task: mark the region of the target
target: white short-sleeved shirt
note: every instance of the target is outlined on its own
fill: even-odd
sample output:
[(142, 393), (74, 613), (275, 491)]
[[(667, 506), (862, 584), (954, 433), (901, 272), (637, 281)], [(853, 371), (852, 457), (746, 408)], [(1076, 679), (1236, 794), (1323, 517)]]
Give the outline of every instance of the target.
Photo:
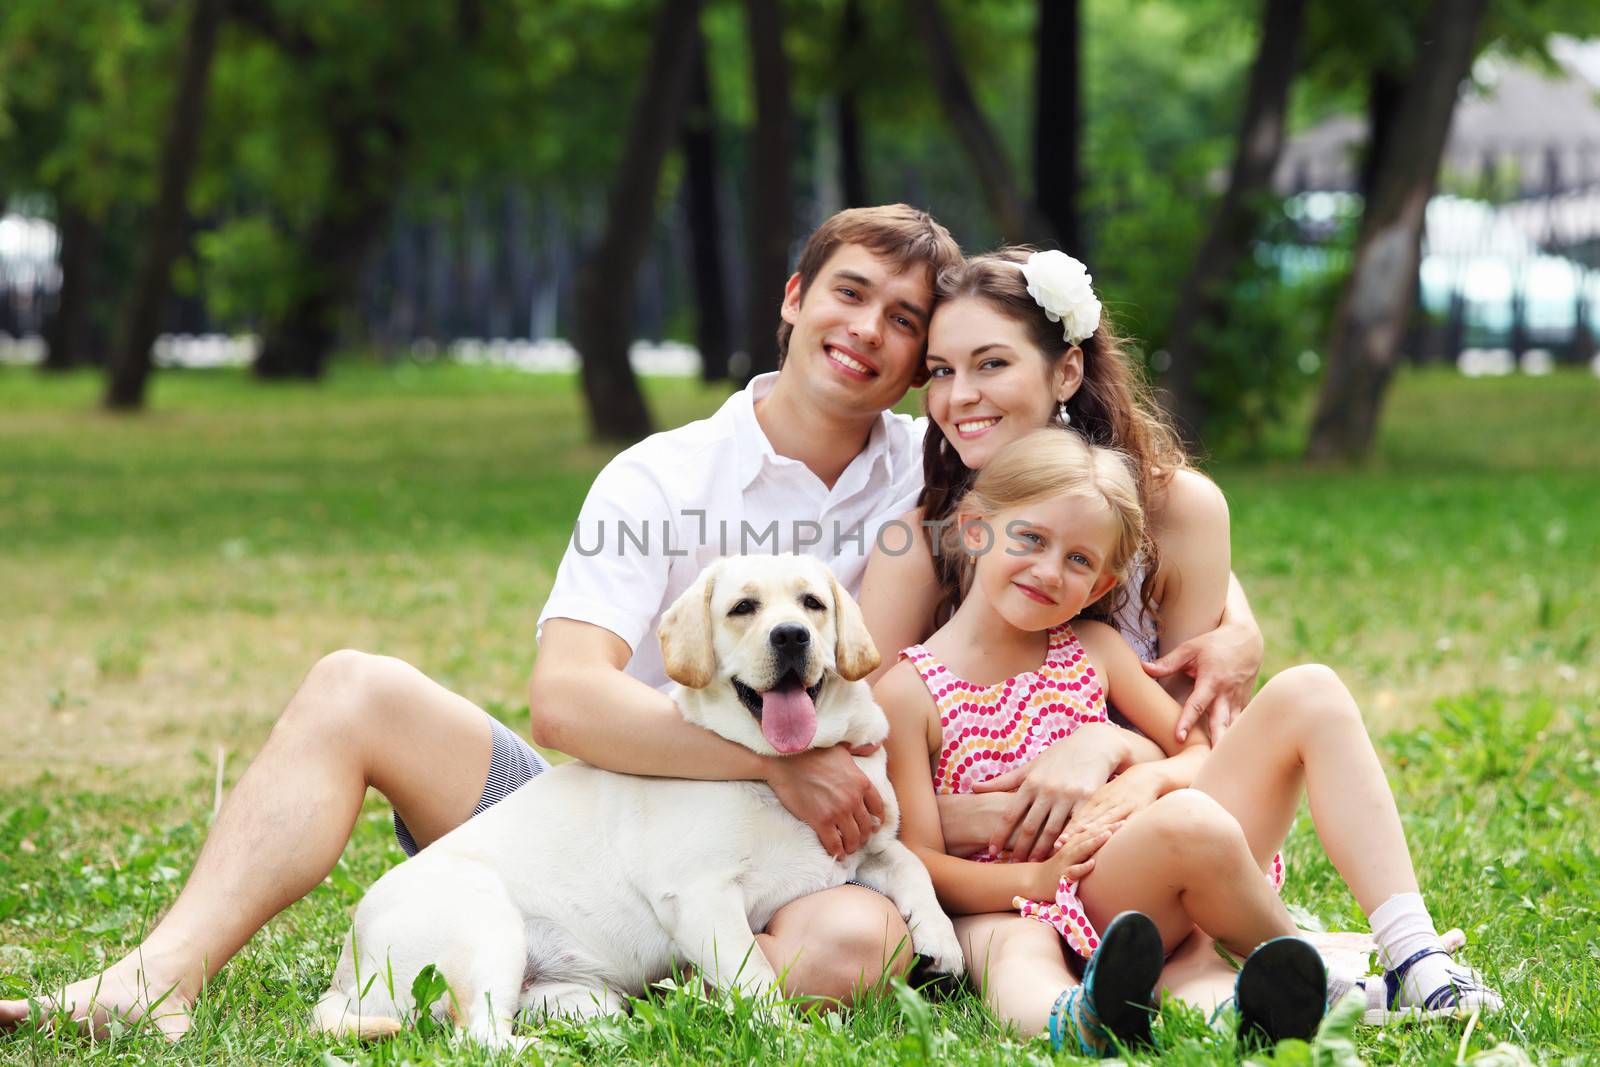
[[(801, 553), (823, 559), (850, 594), (857, 595), (867, 559), (885, 523), (914, 507), (922, 486), (922, 441), (926, 421), (885, 411), (873, 425), (866, 444), (830, 489), (802, 462), (776, 454), (755, 417), (754, 403), (773, 389), (777, 373), (756, 377), (709, 418), (650, 436), (617, 456), (596, 476), (537, 624), (562, 617), (599, 625), (621, 637), (633, 651), (625, 672), (659, 689), (670, 690), (655, 633), (663, 614), (709, 562), (727, 555)], [(905, 531), (883, 531), (890, 551), (905, 543)]]

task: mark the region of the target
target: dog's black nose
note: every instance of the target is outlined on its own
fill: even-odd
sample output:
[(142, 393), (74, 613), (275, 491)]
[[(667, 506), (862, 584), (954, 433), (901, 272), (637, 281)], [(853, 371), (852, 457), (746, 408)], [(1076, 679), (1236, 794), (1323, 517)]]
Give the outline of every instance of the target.
[(808, 657), (810, 638), (809, 628), (801, 625), (791, 623), (776, 626), (769, 632), (769, 642), (781, 665), (786, 667), (799, 668), (804, 666)]
[(803, 650), (810, 642), (810, 632), (806, 627), (796, 624), (783, 624), (773, 628), (769, 635), (769, 642), (775, 649), (784, 650), (792, 649)]

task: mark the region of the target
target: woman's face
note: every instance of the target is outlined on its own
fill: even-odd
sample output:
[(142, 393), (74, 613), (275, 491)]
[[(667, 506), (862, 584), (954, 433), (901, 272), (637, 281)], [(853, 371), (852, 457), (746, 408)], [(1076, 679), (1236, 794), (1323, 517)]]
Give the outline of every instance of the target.
[(1002, 446), (1048, 424), (1058, 404), (1072, 395), (1081, 380), (1081, 355), (1075, 350), (1051, 367), (1045, 353), (1032, 342), (1024, 325), (996, 311), (983, 299), (966, 297), (940, 303), (931, 320), (926, 361), (930, 374), (927, 397), (929, 413), (969, 469), (979, 470)]

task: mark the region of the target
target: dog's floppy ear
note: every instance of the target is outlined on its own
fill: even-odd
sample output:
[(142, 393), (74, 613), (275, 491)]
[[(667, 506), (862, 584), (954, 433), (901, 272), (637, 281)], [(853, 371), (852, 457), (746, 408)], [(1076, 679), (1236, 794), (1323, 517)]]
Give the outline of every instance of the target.
[(670, 679), (690, 689), (702, 689), (711, 683), (716, 668), (712, 636), (711, 603), (716, 568), (715, 563), (705, 569), (696, 580), (673, 604), (664, 616), (657, 632), (661, 647), (665, 670)]
[(835, 653), (836, 671), (847, 680), (854, 681), (865, 677), (879, 666), (880, 656), (868, 632), (858, 605), (830, 573), (829, 577), (835, 606), (836, 642)]

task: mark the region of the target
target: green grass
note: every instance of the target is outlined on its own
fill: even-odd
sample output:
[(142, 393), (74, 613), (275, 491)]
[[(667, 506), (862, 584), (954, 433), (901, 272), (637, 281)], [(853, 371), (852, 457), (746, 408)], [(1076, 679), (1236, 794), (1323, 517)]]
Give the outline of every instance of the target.
[[(262, 387), (229, 373), (160, 375), (150, 414), (120, 419), (95, 411), (96, 380), (0, 371), (0, 765), (0, 994), (73, 978), (127, 948), (176, 893), (209, 822), (218, 749), (235, 778), (310, 663), (336, 646), (365, 647), (401, 655), (523, 730), (534, 621), (588, 480), (607, 455), (585, 443), (574, 382), (477, 369), (342, 366), (324, 387)], [(1233, 506), (1235, 562), (1268, 636), (1268, 671), (1311, 658), (1336, 666), (1362, 700), (1390, 767), (1425, 888), (1441, 924), (1467, 928), (1470, 960), (1490, 974), (1513, 1008), (1471, 1032), (1467, 1056), (1508, 1041), (1542, 1062), (1600, 1059), (1600, 917), (1592, 888), (1600, 872), (1594, 837), (1600, 785), (1600, 683), (1594, 670), (1592, 590), (1600, 576), (1600, 382), (1584, 376), (1487, 381), (1432, 374), (1403, 377), (1391, 397), (1378, 456), (1363, 469), (1306, 469), (1285, 458), (1212, 465)], [(137, 1032), (96, 1044), (76, 1036), (0, 1035), (0, 1064), (75, 1061), (472, 1063), (481, 1058), (436, 1034), (365, 1048), (306, 1035), (309, 1006), (325, 986), (349, 907), (398, 853), (375, 801), (329, 882), (267, 926), (205, 995), (195, 1032), (175, 1049)], [(778, 1029), (679, 990), (654, 997), (626, 1020), (551, 1032), (545, 1057), (573, 1061), (1047, 1062), (1045, 1046), (1009, 1038), (968, 995), (928, 1003), (903, 991), (849, 1015)], [(1361, 917), (1302, 819), (1291, 840), (1288, 898), (1330, 927), (1361, 928)], [(1372, 1063), (1456, 1062), (1461, 1027), (1359, 1032), (1359, 1053)], [(1238, 1052), (1192, 1012), (1167, 1010), (1160, 1029), (1168, 1061), (1234, 1063)], [(649, 395), (663, 426), (713, 410), (722, 395), (685, 382), (654, 381)], [(1276, 1062), (1310, 1063), (1307, 1049), (1284, 1047)]]

